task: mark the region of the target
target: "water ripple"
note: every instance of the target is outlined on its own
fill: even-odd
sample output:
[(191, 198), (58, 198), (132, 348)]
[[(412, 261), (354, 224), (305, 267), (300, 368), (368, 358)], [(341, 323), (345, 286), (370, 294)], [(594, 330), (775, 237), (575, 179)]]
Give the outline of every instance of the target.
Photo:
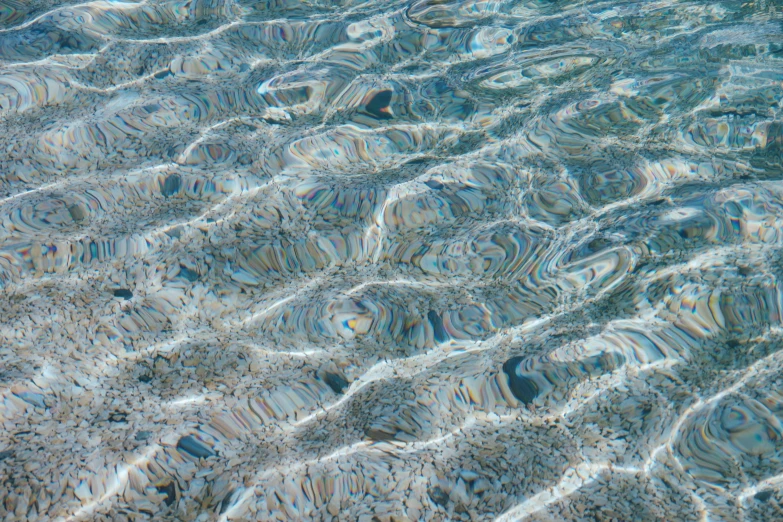
[(783, 502), (782, 337), (783, 153), (783, 10), (775, 0), (701, 2), (444, 0), (169, 0), (119, 1), (0, 0), (0, 450), (0, 518), (11, 520), (537, 520), (778, 520)]

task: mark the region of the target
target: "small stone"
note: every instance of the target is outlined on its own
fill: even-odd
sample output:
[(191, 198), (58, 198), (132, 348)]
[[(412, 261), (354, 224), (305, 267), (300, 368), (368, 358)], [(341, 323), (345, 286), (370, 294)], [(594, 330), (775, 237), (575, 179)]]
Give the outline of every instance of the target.
[(538, 395), (539, 391), (535, 382), (531, 379), (525, 376), (519, 375), (517, 371), (522, 358), (516, 357), (507, 361), (503, 366), (503, 371), (508, 375), (509, 381), (509, 387), (514, 397), (524, 404), (532, 402)]
[(194, 282), (198, 280), (200, 276), (197, 272), (191, 270), (184, 266), (180, 265), (179, 276), (185, 279), (190, 282)]
[(438, 486), (435, 486), (428, 489), (428, 494), (434, 503), (442, 506), (446, 506), (449, 501), (449, 495)]
[(84, 210), (78, 205), (71, 205), (68, 210), (74, 222), (79, 223), (85, 219), (86, 215)]
[(181, 187), (182, 182), (180, 176), (176, 174), (171, 174), (165, 179), (163, 184), (161, 188), (161, 193), (167, 198), (171, 197), (178, 193)]
[(366, 111), (373, 116), (379, 119), (390, 119), (394, 116), (389, 106), (392, 99), (392, 90), (384, 90), (375, 94), (368, 104), (366, 106)]
[(327, 371), (324, 375), (324, 382), (337, 394), (342, 394), (349, 385), (349, 383), (346, 379), (339, 375)]
[(114, 412), (109, 415), (108, 421), (112, 422), (116, 422), (114, 423), (121, 422), (126, 422), (127, 414), (128, 413), (120, 412)]
[(157, 491), (165, 496), (164, 501), (167, 506), (171, 506), (175, 502), (176, 498), (176, 487), (173, 481), (161, 486), (157, 486)]
[(128, 289), (115, 289), (113, 290), (112, 291), (114, 296), (117, 297), (122, 298), (127, 300), (133, 298), (133, 293)]
[(772, 494), (772, 490), (762, 490), (758, 492), (754, 495), (755, 499), (760, 502), (765, 502), (771, 498)]
[(220, 507), (219, 514), (224, 514), (228, 509), (231, 505), (232, 498), (235, 490), (231, 490), (230, 489), (221, 502)]
[(176, 447), (181, 452), (185, 452), (196, 458), (207, 458), (216, 454), (213, 451), (202, 444), (193, 437), (188, 435), (181, 438), (178, 442)]
[(436, 342), (443, 343), (449, 340), (449, 336), (446, 332), (443, 325), (442, 319), (438, 313), (432, 310), (427, 313), (428, 319), (432, 326), (433, 330), (433, 336)]

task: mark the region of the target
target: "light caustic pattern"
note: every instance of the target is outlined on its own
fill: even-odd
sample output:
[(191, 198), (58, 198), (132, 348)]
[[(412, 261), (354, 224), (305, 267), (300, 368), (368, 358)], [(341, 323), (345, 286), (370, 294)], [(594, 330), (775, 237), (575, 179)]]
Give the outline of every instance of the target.
[(783, 184), (783, 5), (775, 0), (665, 1), (485, 0), (97, 0), (0, 0), (0, 517), (4, 520), (716, 520), (783, 521)]

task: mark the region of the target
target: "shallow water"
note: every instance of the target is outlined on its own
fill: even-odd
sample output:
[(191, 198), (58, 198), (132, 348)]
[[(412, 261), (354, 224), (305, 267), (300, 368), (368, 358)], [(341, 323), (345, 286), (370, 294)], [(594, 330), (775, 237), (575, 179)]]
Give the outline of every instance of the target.
[(0, 498), (3, 520), (748, 520), (783, 520), (783, 292), (783, 168), (783, 4), (775, 0), (700, 2), (433, 0), (192, 0), (104, 1), (0, 0)]

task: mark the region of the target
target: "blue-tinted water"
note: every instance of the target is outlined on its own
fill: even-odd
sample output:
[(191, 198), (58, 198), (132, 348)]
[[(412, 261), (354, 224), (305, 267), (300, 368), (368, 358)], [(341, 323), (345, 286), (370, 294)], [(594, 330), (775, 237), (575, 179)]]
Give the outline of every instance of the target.
[(777, 0), (743, 1), (340, 0), (188, 0), (106, 1), (0, 0), (0, 518), (7, 520), (289, 520), (783, 521), (783, 288), (783, 168), (783, 3)]

